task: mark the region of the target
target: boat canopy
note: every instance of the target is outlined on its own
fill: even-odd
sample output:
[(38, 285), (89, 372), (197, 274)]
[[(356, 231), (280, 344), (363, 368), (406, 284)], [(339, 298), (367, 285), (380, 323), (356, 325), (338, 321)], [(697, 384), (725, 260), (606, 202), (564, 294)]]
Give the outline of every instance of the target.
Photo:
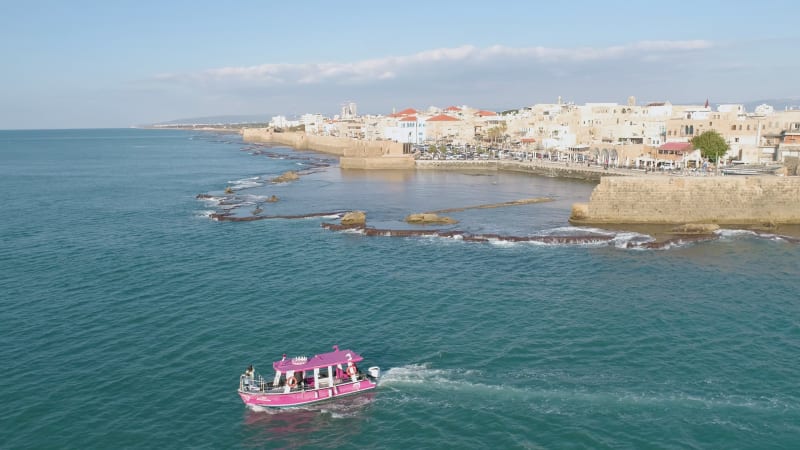
[(335, 351), (316, 355), (311, 358), (301, 357), (297, 357), (289, 359), (285, 358), (273, 363), (274, 369), (278, 372), (285, 373), (289, 371), (304, 371), (351, 362), (355, 363), (363, 360), (362, 356), (351, 350), (338, 350), (338, 347)]

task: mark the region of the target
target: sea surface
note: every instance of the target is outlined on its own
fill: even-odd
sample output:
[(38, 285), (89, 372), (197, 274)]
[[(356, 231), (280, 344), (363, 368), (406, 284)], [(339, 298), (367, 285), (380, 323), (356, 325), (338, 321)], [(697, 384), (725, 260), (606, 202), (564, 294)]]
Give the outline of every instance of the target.
[[(365, 210), (370, 227), (408, 229), (401, 219), (410, 213), (546, 196), (554, 202), (447, 214), (461, 222), (444, 229), (518, 236), (602, 232), (569, 227), (567, 220), (572, 202), (588, 200), (593, 184), (509, 173), (379, 172), (342, 171), (331, 156), (243, 143), (239, 136), (174, 130), (94, 130), (0, 131), (0, 446), (4, 448), (614, 448), (790, 449), (800, 446), (800, 244), (741, 231), (722, 231), (716, 241), (672, 245), (664, 249), (627, 248), (626, 243), (649, 238), (635, 233), (617, 233), (609, 243), (561, 244), (495, 241), (476, 243), (454, 237), (388, 237), (322, 229), (322, 222), (337, 222), (343, 210)], [(329, 351), (333, 345), (355, 350), (384, 372), (376, 392), (306, 408), (271, 411), (246, 409), (236, 393), (239, 375), (251, 363), (266, 377), (280, 355), (310, 355)], [(210, 218), (228, 207), (240, 216), (325, 214), (321, 217), (230, 222)], [(302, 171), (299, 181), (275, 184), (269, 180), (288, 170)]]

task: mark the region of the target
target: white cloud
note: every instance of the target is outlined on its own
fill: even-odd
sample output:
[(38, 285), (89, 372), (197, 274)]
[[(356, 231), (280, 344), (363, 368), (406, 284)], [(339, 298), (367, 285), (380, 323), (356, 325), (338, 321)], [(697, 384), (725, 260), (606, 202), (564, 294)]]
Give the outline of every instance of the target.
[(619, 46), (567, 48), (534, 47), (516, 48), (497, 45), (485, 48), (468, 45), (452, 48), (432, 49), (405, 56), (397, 56), (342, 63), (306, 63), (298, 64), (272, 63), (243, 67), (226, 67), (185, 74), (164, 74), (157, 76), (157, 80), (168, 82), (212, 84), (221, 82), (265, 86), (289, 86), (325, 84), (356, 84), (415, 77), (422, 72), (430, 73), (439, 70), (454, 71), (470, 69), (496, 70), (506, 64), (521, 67), (535, 68), (544, 66), (595, 63), (623, 60), (650, 63), (661, 61), (666, 57), (713, 48), (713, 43), (703, 40), (685, 40), (681, 41), (642, 41)]

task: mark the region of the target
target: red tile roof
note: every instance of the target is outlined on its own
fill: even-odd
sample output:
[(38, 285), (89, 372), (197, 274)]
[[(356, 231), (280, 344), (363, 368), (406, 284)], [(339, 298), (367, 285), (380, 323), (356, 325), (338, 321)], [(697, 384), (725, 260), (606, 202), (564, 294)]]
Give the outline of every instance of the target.
[(408, 108), (403, 110), (389, 115), (389, 117), (400, 117), (404, 116), (417, 114), (416, 110), (412, 108)]
[(461, 111), (461, 108), (460, 108), (456, 106), (450, 106), (446, 108), (445, 107), (445, 111), (451, 111), (456, 112)]
[(432, 121), (436, 122), (441, 121), (458, 121), (459, 119), (443, 114), (442, 114), (431, 117), (426, 121)]
[(689, 152), (693, 150), (693, 145), (688, 142), (667, 142), (659, 147), (660, 150), (667, 150), (678, 151)]
[(534, 138), (522, 138), (521, 141), (523, 143), (535, 143), (536, 141), (536, 139)]
[(481, 117), (493, 116), (496, 116), (497, 114), (498, 113), (486, 110), (481, 110), (477, 112), (474, 114)]
[(400, 121), (409, 122), (413, 122), (417, 121), (417, 117), (415, 116), (406, 116), (401, 119), (400, 120)]

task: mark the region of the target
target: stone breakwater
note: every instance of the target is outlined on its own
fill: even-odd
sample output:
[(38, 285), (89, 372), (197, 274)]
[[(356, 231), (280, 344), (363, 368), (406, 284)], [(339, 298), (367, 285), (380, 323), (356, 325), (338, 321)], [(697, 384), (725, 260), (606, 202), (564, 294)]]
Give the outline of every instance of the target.
[(243, 140), (247, 142), (266, 142), (286, 145), (298, 150), (310, 150), (339, 156), (341, 167), (347, 169), (414, 169), (413, 155), (403, 154), (403, 144), (391, 141), (367, 141), (341, 137), (310, 135), (303, 132), (275, 132), (265, 128), (250, 128), (242, 130)]
[(576, 204), (573, 208), (571, 222), (578, 224), (671, 224), (700, 223), (730, 225), (773, 226), (779, 224), (800, 224), (800, 177), (788, 177), (757, 176), (753, 177), (728, 176), (718, 177), (604, 177), (594, 190), (588, 204)]

